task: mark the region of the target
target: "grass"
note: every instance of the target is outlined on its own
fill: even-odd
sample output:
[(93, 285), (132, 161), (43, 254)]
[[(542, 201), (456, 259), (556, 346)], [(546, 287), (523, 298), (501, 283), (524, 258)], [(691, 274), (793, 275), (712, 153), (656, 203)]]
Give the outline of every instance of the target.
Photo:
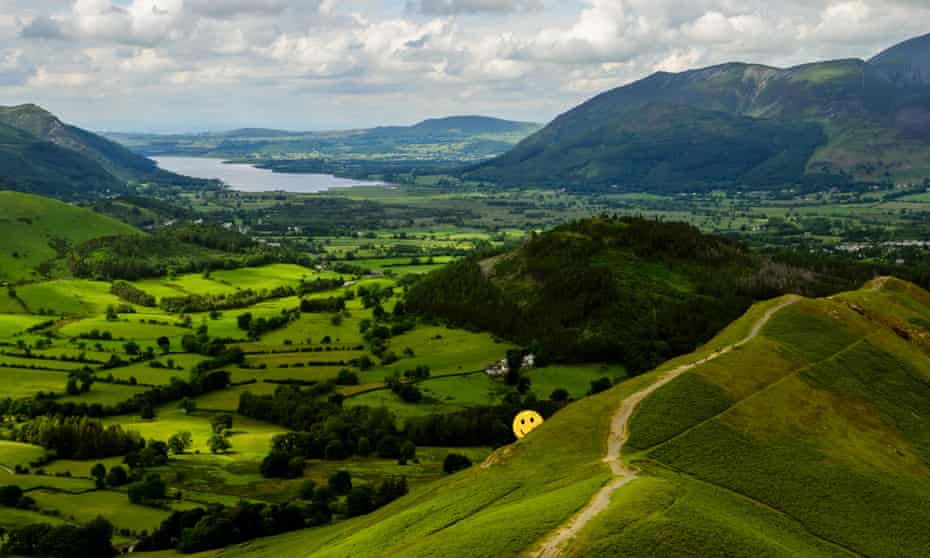
[[(130, 503), (126, 493), (113, 491), (95, 491), (82, 494), (66, 494), (37, 489), (28, 494), (36, 500), (38, 506), (44, 510), (58, 510), (65, 519), (82, 523), (92, 520), (100, 515), (107, 517), (118, 528), (129, 529), (135, 532), (157, 528), (160, 524), (172, 511), (138, 505)], [(183, 504), (176, 509), (187, 509), (195, 506)]]
[(68, 377), (67, 373), (59, 372), (10, 368), (0, 368), (0, 383), (3, 387), (4, 396), (14, 398), (25, 398), (32, 397), (40, 392), (49, 393), (54, 392), (59, 394), (64, 393)]
[(66, 396), (59, 399), (62, 402), (69, 402), (91, 404), (97, 403), (106, 406), (111, 406), (127, 400), (136, 395), (149, 389), (141, 386), (133, 386), (100, 382), (95, 382), (88, 392), (73, 396)]
[(9, 530), (21, 528), (31, 524), (40, 523), (47, 523), (53, 525), (58, 525), (68, 523), (64, 520), (55, 516), (44, 515), (34, 511), (21, 510), (13, 508), (0, 507), (0, 527)]
[(22, 299), (31, 312), (36, 313), (41, 309), (50, 310), (59, 315), (84, 316), (104, 313), (108, 306), (124, 304), (122, 300), (110, 293), (110, 284), (105, 282), (71, 279), (30, 284), (17, 289), (18, 297)]
[(10, 441), (0, 440), (0, 465), (12, 468), (18, 465), (28, 466), (29, 463), (36, 461), (45, 456), (46, 450), (38, 446), (28, 444), (24, 444)]
[(47, 320), (49, 318), (27, 315), (20, 315), (0, 314), (0, 338), (11, 337)]
[(626, 378), (626, 372), (621, 366), (609, 366), (597, 364), (584, 364), (580, 365), (553, 365), (528, 371), (528, 376), (531, 381), (531, 389), (539, 399), (548, 399), (551, 393), (558, 388), (566, 389), (573, 399), (580, 399), (587, 395), (590, 389), (590, 383), (595, 380), (606, 377), (613, 381)]
[(3, 209), (3, 214), (0, 218), (0, 281), (14, 281), (39, 278), (35, 270), (40, 264), (56, 259), (58, 254), (51, 244), (52, 240), (61, 239), (73, 245), (98, 237), (138, 233), (135, 229), (108, 217), (58, 201), (37, 196), (7, 191), (1, 191), (0, 196), (0, 205)]

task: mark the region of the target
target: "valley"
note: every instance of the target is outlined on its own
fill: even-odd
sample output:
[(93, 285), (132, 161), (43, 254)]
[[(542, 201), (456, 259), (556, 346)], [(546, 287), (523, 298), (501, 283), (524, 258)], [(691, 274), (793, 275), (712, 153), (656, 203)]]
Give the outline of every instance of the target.
[[(870, 57), (815, 58), (811, 52), (848, 53), (852, 39), (820, 38), (825, 50), (736, 49), (763, 31), (762, 17), (728, 5), (692, 21), (699, 9), (586, 2), (566, 35), (554, 19), (531, 38), (520, 32), (552, 17), (552, 3), (408, 2), (380, 20), (376, 5), (228, 2), (75, 2), (71, 10), (0, 17), (0, 32), (21, 48), (0, 51), (0, 110), (0, 556), (48, 558), (173, 557), (230, 558), (609, 558), (924, 558), (930, 542), (930, 275), (930, 34), (903, 41), (887, 32), (866, 35), (886, 46)], [(93, 132), (20, 97), (46, 82), (58, 90), (38, 97), (94, 129), (140, 130)], [(510, 21), (470, 47), (465, 40), (491, 18)], [(185, 46), (183, 61), (166, 57), (162, 34)], [(791, 38), (807, 46), (823, 27), (810, 25)], [(881, 17), (926, 11), (900, 2)], [(726, 62), (734, 55), (759, 57), (759, 62)], [(77, 72), (90, 59), (94, 77)]]

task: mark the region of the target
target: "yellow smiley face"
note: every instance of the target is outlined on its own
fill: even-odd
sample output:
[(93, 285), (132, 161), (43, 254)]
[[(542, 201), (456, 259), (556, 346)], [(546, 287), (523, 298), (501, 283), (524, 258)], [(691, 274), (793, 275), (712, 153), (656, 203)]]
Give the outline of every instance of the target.
[(521, 411), (515, 418), (513, 424), (513, 431), (518, 439), (522, 439), (530, 432), (542, 424), (544, 420), (540, 414), (535, 411)]

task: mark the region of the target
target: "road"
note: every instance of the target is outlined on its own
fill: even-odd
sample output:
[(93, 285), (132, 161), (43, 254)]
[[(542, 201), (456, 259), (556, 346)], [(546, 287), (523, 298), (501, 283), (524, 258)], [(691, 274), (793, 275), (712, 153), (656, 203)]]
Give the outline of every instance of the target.
[(639, 473), (620, 458), (624, 446), (629, 438), (629, 424), (634, 412), (640, 403), (659, 389), (690, 370), (717, 359), (750, 342), (758, 336), (762, 329), (778, 312), (800, 300), (798, 296), (789, 296), (766, 312), (754, 325), (747, 337), (737, 343), (721, 348), (708, 356), (696, 361), (665, 372), (656, 382), (626, 398), (612, 418), (606, 453), (603, 461), (608, 464), (614, 479), (600, 489), (586, 506), (564, 524), (551, 533), (531, 555), (536, 558), (555, 558), (561, 555), (564, 545), (575, 536), (593, 519), (606, 509), (614, 492), (635, 479)]

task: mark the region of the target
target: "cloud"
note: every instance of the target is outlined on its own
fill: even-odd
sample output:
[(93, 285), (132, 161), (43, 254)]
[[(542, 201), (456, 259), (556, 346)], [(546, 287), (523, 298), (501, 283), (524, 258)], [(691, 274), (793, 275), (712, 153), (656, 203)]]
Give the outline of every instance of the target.
[(44, 16), (40, 16), (35, 18), (21, 29), (20, 33), (20, 37), (28, 39), (62, 39), (67, 38), (67, 35), (58, 21), (49, 17)]
[(176, 129), (251, 125), (316, 128), (353, 127), (413, 121), (447, 112), (487, 113), (520, 119), (545, 120), (592, 95), (659, 71), (678, 71), (735, 60), (785, 66), (825, 58), (868, 57), (901, 40), (926, 32), (930, 6), (925, 0), (787, 0), (765, 3), (725, 0), (394, 0), (385, 3), (373, 0), (0, 0), (0, 103), (38, 101), (76, 111), (72, 118), (97, 128), (134, 121)]
[(537, 11), (543, 9), (543, 4), (541, 0), (409, 0), (406, 5), (409, 12), (433, 16), (443, 16), (457, 14), (497, 13), (511, 13)]

